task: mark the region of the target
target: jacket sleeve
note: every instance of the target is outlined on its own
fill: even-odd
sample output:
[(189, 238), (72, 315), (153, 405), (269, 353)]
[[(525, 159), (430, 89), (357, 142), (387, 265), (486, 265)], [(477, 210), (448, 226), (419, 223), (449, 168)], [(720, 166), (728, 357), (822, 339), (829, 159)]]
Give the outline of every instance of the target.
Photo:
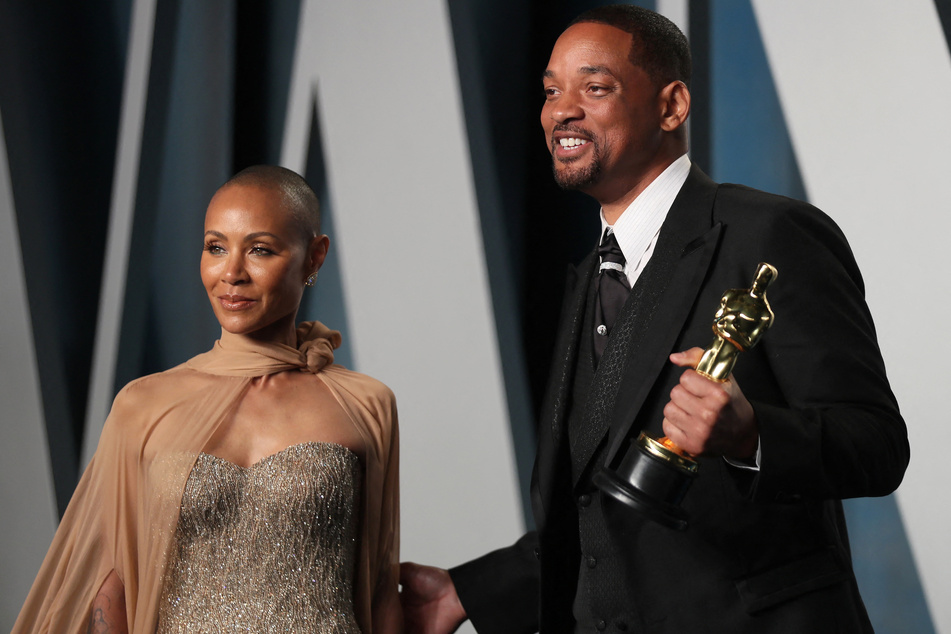
[(532, 634), (538, 631), (539, 597), (539, 567), (536, 553), (538, 545), (537, 534), (533, 531), (527, 533), (511, 546), (491, 552), (481, 557), (449, 570), (458, 595), (472, 624), (480, 634)]
[(754, 364), (743, 374), (744, 360), (740, 358), (738, 381), (754, 408), (759, 426), (761, 449), (761, 469), (749, 489), (755, 502), (789, 501), (801, 498), (830, 499), (885, 495), (895, 490), (901, 481), (910, 455), (906, 428), (888, 382), (871, 315), (865, 301), (863, 280), (845, 237), (831, 219), (806, 204), (795, 203), (779, 213), (771, 214), (761, 249), (762, 258), (778, 267), (779, 277), (768, 293), (776, 316), (774, 325), (760, 343), (769, 372), (760, 372), (763, 366)]

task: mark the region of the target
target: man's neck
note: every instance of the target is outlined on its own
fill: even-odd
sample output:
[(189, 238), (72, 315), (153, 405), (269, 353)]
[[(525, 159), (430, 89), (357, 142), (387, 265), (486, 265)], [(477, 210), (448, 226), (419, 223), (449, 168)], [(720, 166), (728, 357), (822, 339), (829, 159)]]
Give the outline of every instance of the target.
[(609, 197), (605, 200), (599, 200), (605, 220), (612, 226), (640, 195), (641, 195), (679, 156), (655, 167), (641, 177), (633, 187), (627, 190), (621, 195), (614, 197)]
[(659, 161), (655, 163), (642, 172), (640, 176), (633, 184), (629, 182), (615, 189), (605, 188), (596, 192), (591, 192), (592, 196), (600, 203), (605, 219), (609, 224), (613, 225), (621, 215), (648, 186), (657, 178), (675, 161), (686, 152), (686, 148), (676, 148)]
[(660, 205), (669, 208), (680, 189), (688, 174), (691, 164), (685, 153), (683, 154), (658, 173), (647, 179), (642, 179), (641, 184), (631, 191), (637, 191), (634, 195), (626, 196), (620, 199), (621, 203), (607, 207), (602, 207), (601, 212), (603, 225), (615, 226), (626, 212), (641, 213), (640, 210)]
[(623, 213), (634, 201), (664, 170), (661, 170), (647, 178), (640, 180), (635, 188), (630, 190), (620, 197), (609, 201), (603, 201), (599, 200), (605, 219), (609, 225), (614, 225)]

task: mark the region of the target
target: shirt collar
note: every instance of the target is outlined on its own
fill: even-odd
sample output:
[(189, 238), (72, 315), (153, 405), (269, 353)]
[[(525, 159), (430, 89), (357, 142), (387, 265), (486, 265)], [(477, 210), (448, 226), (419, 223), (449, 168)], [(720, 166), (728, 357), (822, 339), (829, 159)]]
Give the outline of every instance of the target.
[[(691, 165), (690, 159), (685, 153), (670, 165), (640, 193), (619, 217), (612, 228), (626, 261), (626, 266), (636, 268), (658, 234), (673, 202), (688, 177)], [(608, 226), (602, 209), (601, 216), (601, 236)]]

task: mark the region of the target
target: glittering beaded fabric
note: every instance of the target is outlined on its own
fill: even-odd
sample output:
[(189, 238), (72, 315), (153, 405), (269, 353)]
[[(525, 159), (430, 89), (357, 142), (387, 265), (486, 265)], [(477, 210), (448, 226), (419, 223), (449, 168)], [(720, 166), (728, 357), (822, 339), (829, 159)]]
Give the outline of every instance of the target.
[(358, 457), (344, 446), (326, 443), (307, 443), (290, 447), (247, 468), (207, 454), (200, 455), (186, 483), (176, 535), (176, 550), (167, 572), (160, 607), (158, 633), (261, 632), (324, 634), (360, 633), (353, 612), (353, 580), (359, 511), (361, 467)]

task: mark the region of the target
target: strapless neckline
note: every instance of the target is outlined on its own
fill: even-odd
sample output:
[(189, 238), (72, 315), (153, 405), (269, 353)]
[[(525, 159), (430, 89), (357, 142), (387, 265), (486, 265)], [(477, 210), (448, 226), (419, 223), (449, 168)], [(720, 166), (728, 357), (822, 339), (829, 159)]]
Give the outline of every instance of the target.
[(359, 456), (350, 448), (336, 442), (324, 441), (308, 441), (291, 445), (281, 450), (263, 457), (257, 461), (247, 466), (241, 465), (227, 459), (211, 453), (201, 452), (199, 456), (237, 469), (243, 471), (248, 471), (260, 468), (288, 454), (295, 453), (311, 448), (324, 447), (342, 450), (347, 454), (359, 460)]
[(181, 507), (172, 556), (165, 576), (157, 634), (209, 634), (223, 631), (284, 632), (292, 634), (353, 634), (360, 631), (353, 606), (353, 582), (356, 570), (362, 470), (357, 454), (341, 444), (314, 441), (292, 445), (245, 467), (206, 452), (198, 455), (181, 497)]

